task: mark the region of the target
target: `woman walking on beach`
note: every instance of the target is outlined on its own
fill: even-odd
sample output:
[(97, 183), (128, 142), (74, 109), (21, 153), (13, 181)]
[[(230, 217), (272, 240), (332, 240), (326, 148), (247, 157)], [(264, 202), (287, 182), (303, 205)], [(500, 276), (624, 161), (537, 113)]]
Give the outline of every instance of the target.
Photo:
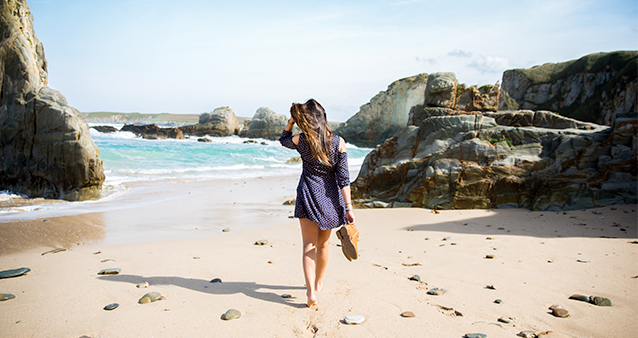
[[(342, 138), (331, 133), (328, 126), (325, 110), (316, 100), (310, 99), (305, 104), (294, 103), (290, 110), (291, 116), (280, 138), (281, 145), (297, 150), (302, 158), (303, 168), (297, 190), (294, 216), (299, 219), (302, 234), (303, 246), (302, 260), (308, 299), (306, 306), (310, 307), (317, 304), (316, 293), (322, 289), (322, 280), (327, 267), (331, 230), (345, 224), (337, 233), (342, 242), (342, 249), (347, 259), (352, 260), (358, 257), (357, 245), (358, 233), (354, 225), (355, 218), (353, 213), (350, 192), (350, 183), (345, 142)], [(296, 122), (303, 133), (293, 136), (292, 129)]]

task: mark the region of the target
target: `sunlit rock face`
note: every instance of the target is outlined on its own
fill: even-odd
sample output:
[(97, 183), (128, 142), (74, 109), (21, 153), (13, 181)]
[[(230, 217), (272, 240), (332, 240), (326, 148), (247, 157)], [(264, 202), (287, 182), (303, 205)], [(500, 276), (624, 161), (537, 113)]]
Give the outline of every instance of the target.
[(7, 190), (33, 197), (60, 198), (70, 200), (94, 199), (99, 197), (104, 180), (103, 163), (99, 158), (99, 150), (90, 137), (88, 125), (77, 109), (70, 106), (63, 95), (47, 86), (47, 64), (45, 59), (43, 46), (37, 38), (33, 29), (33, 18), (26, 2), (22, 0), (1, 0), (0, 5), (0, 101), (0, 190)]
[(336, 134), (341, 136), (349, 143), (362, 147), (373, 147), (396, 135), (407, 125), (410, 111), (412, 107), (424, 104), (424, 94), (428, 80), (428, 74), (420, 74), (415, 76), (397, 80), (391, 84), (386, 91), (382, 91), (361, 107), (358, 113), (342, 124), (335, 130)]
[[(614, 125), (616, 116), (631, 112), (636, 112), (638, 107), (638, 51), (618, 51), (617, 52), (589, 54), (579, 59), (558, 63), (549, 63), (527, 69), (516, 69), (504, 71), (502, 88), (507, 94), (501, 102), (501, 110), (515, 109), (550, 110), (564, 116), (576, 119), (610, 126)], [(507, 101), (505, 97), (511, 97), (512, 101)]]
[(444, 108), (425, 108), (418, 119), (418, 125), (409, 125), (401, 133), (378, 146), (366, 157), (359, 174), (352, 186), (354, 198), (365, 205), (380, 205), (373, 202), (384, 201), (383, 205), (454, 209), (495, 208), (527, 208), (535, 210), (561, 210), (585, 208), (624, 203), (636, 203), (637, 195), (636, 133), (638, 129), (636, 114), (619, 115), (612, 127), (577, 121), (547, 111), (479, 112), (467, 112)]

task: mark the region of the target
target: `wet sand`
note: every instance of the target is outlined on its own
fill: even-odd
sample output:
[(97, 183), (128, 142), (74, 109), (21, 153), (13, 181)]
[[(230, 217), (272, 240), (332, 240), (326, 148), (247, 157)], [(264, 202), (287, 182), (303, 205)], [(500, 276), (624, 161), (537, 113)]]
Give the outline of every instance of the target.
[[(556, 337), (633, 337), (638, 330), (638, 240), (636, 204), (563, 212), (533, 212), (526, 210), (453, 210), (436, 213), (426, 209), (393, 209), (355, 210), (361, 236), (359, 260), (349, 263), (342, 255), (336, 236), (332, 237), (330, 262), (317, 308), (305, 309), (305, 290), (301, 268), (301, 244), (298, 220), (288, 218), (294, 207), (281, 205), (283, 201), (294, 196), (297, 177), (259, 180), (210, 182), (167, 182), (136, 185), (120, 197), (61, 217), (0, 221), (0, 235), (5, 243), (23, 243), (0, 253), (0, 270), (28, 267), (33, 270), (24, 276), (0, 280), (0, 293), (13, 293), (17, 298), (0, 302), (0, 337), (83, 336), (95, 337), (260, 336), (285, 337), (461, 337), (467, 333), (483, 333), (490, 337), (513, 337), (521, 331), (553, 331)], [(567, 298), (573, 294), (608, 297), (614, 306), (603, 307)], [(136, 303), (148, 291), (160, 292), (167, 299), (144, 305)], [(556, 303), (569, 311), (569, 318), (555, 318), (548, 308)], [(367, 320), (359, 325), (345, 325), (342, 321), (346, 315), (363, 315)], [(220, 316), (231, 307), (243, 313), (240, 319), (222, 321)], [(98, 270), (120, 267), (120, 275), (97, 276)], [(443, 288), (448, 292), (438, 297), (426, 292), (433, 288)], [(104, 305), (119, 302), (119, 308), (105, 312)], [(65, 247), (66, 251), (41, 255), (55, 247)], [(401, 318), (402, 311), (412, 311), (417, 317)], [(508, 325), (497, 320), (503, 316), (514, 318)], [(269, 245), (257, 246), (254, 242), (266, 238)], [(140, 290), (136, 284), (146, 281), (151, 286)], [(409, 279), (412, 275), (420, 275), (421, 283)], [(221, 278), (223, 283), (209, 283), (214, 278)], [(293, 298), (281, 298), (286, 292)]]

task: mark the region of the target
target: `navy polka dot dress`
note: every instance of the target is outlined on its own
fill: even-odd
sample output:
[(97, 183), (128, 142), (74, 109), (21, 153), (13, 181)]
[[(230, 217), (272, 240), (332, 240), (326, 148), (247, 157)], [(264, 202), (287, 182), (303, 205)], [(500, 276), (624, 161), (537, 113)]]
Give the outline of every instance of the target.
[(298, 145), (293, 144), (291, 132), (284, 130), (280, 138), (280, 142), (284, 146), (298, 151), (302, 159), (303, 169), (297, 189), (297, 194), (294, 217), (299, 218), (307, 218), (317, 223), (321, 230), (327, 230), (335, 228), (346, 223), (345, 214), (345, 204), (340, 189), (350, 184), (347, 157), (347, 152), (339, 152), (340, 137), (333, 135), (331, 142), (331, 149), (330, 156), (333, 166), (323, 164), (312, 156), (304, 134), (300, 134)]

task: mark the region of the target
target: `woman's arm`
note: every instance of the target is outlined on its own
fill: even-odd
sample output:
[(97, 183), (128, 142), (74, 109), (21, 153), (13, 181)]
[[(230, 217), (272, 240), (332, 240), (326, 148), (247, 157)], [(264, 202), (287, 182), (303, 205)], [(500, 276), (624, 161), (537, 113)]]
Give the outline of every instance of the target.
[(355, 220), (351, 198), (351, 190), (350, 186), (348, 165), (346, 148), (344, 139), (340, 137), (339, 153), (338, 160), (336, 171), (338, 184), (339, 184), (343, 198), (345, 203), (346, 211), (346, 221), (350, 224), (354, 224)]
[(294, 119), (291, 117), (288, 121), (287, 125), (285, 127), (279, 140), (282, 145), (288, 148), (295, 149), (299, 142), (299, 135), (292, 136), (292, 131), (294, 124)]
[(348, 224), (354, 224), (355, 222), (355, 218), (351, 201), (351, 190), (349, 185), (341, 188), (341, 192), (343, 196), (346, 208), (346, 220)]

